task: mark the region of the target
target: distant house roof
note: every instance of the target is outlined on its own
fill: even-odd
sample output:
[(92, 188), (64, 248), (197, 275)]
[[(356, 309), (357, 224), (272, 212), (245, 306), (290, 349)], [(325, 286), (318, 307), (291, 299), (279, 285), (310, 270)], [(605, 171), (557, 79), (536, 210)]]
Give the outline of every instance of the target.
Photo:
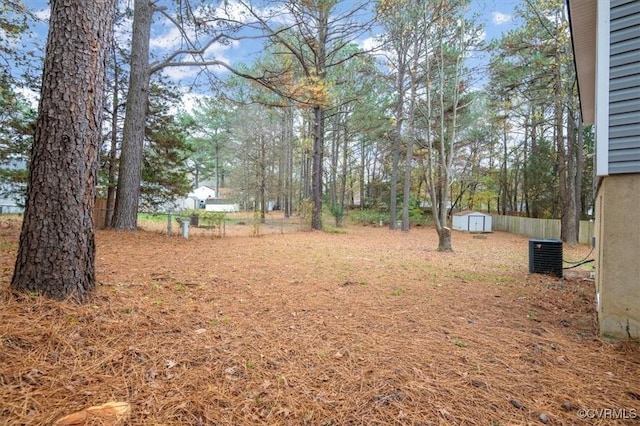
[(593, 124), (595, 119), (596, 68), (597, 19), (597, 0), (567, 0), (574, 58), (577, 75), (582, 117), (585, 124)]
[(214, 190), (206, 186), (200, 186), (192, 191), (192, 192), (188, 194), (188, 197), (195, 197), (200, 200), (204, 200), (208, 198), (208, 197), (212, 197), (216, 195)]

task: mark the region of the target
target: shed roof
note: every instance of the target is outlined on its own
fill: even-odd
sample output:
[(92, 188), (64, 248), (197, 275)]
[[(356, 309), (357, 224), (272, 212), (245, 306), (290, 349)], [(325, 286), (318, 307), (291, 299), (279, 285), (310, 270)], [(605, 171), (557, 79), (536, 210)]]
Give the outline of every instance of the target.
[(490, 216), (490, 215), (476, 211), (466, 210), (467, 211), (462, 211), (453, 213), (454, 216), (465, 216), (469, 215), (482, 216)]

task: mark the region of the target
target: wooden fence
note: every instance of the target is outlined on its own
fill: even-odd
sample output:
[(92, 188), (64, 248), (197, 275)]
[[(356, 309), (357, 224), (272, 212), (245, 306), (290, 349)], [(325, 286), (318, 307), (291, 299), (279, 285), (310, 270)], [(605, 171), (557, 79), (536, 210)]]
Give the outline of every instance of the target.
[[(534, 238), (549, 239), (559, 239), (561, 235), (561, 224), (559, 219), (540, 219), (512, 216), (492, 215), (492, 229), (498, 231), (502, 231), (529, 236)], [(580, 221), (578, 240), (580, 244), (591, 244), (592, 237), (594, 236), (594, 223), (590, 221)]]

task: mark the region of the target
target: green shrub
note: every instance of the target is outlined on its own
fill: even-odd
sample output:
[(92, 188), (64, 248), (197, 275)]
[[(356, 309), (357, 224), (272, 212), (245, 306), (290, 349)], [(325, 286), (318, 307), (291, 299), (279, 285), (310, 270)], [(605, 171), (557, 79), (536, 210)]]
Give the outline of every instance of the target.
[(332, 204), (334, 205), (330, 205), (329, 209), (332, 216), (335, 220), (335, 225), (336, 227), (340, 227), (343, 225), (343, 221), (345, 213), (344, 207), (338, 204)]
[[(349, 212), (349, 220), (354, 223), (365, 225), (389, 226), (389, 212), (369, 209), (363, 210), (354, 210)], [(415, 204), (410, 204), (409, 215), (409, 221), (412, 226), (425, 226), (430, 224), (432, 220), (430, 214), (424, 212), (416, 202)], [(402, 220), (402, 213), (400, 210), (396, 216), (398, 220)]]
[(390, 213), (376, 210), (364, 209), (366, 210), (354, 210), (350, 211), (349, 216), (350, 221), (360, 224), (365, 225), (378, 225), (382, 224), (383, 226), (389, 224), (389, 214)]
[(201, 225), (212, 227), (221, 227), (223, 223), (226, 218), (226, 214), (223, 212), (203, 211), (199, 216)]

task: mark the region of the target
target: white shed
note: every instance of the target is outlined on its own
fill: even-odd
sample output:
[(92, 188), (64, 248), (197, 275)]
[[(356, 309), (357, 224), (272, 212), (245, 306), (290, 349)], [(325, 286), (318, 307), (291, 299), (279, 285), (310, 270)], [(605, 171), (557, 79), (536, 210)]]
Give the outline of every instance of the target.
[(209, 198), (205, 200), (205, 207), (206, 211), (221, 212), (239, 212), (239, 205), (231, 200), (216, 198)]
[(489, 215), (473, 211), (464, 211), (453, 214), (452, 223), (453, 229), (471, 232), (492, 232), (492, 217)]

